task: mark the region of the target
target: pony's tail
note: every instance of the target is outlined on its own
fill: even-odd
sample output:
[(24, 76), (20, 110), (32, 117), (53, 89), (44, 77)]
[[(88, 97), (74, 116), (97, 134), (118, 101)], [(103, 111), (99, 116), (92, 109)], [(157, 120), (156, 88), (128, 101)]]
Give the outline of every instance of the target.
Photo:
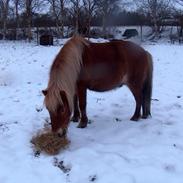
[(143, 104), (142, 102), (143, 116), (141, 117), (146, 118), (150, 115), (151, 117), (151, 103), (152, 89), (153, 81), (152, 83), (153, 75), (153, 60), (151, 54), (148, 52), (146, 52), (147, 54), (148, 67), (147, 76), (144, 84), (143, 91)]

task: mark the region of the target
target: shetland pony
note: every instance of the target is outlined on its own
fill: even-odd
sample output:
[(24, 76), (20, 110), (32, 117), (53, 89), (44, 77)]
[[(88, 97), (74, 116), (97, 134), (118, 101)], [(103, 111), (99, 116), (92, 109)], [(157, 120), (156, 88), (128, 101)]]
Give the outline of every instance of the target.
[[(152, 81), (153, 64), (151, 55), (141, 47), (131, 42), (125, 41), (119, 41), (115, 40), (110, 42), (102, 43), (93, 43), (79, 36), (73, 36), (62, 48), (56, 57), (51, 67), (49, 80), (47, 89), (42, 91), (45, 96), (44, 103), (49, 112), (51, 120), (52, 130), (54, 132), (62, 133), (67, 129), (72, 113), (73, 115), (72, 120), (76, 122), (80, 120), (78, 127), (83, 128), (87, 126), (88, 119), (86, 112), (86, 105), (87, 89), (100, 92), (108, 91), (123, 85), (127, 85), (134, 97), (136, 102), (136, 108), (131, 120), (137, 121), (141, 117), (146, 118), (150, 115), (151, 105)], [(142, 117), (141, 114), (141, 107), (142, 109)]]

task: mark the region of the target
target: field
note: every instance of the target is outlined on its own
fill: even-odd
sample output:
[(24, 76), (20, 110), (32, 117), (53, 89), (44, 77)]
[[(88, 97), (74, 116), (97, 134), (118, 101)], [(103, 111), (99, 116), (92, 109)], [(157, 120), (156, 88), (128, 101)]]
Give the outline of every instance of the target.
[[(67, 150), (63, 150), (58, 156), (50, 156), (43, 154), (37, 157), (34, 153), (30, 140), (37, 131), (43, 128), (49, 121), (49, 115), (43, 104), (43, 97), (41, 90), (46, 88), (48, 79), (49, 68), (54, 58), (62, 46), (54, 46), (48, 47), (38, 46), (33, 43), (29, 44), (24, 42), (0, 42), (0, 154), (0, 183), (38, 183), (42, 182), (47, 183), (87, 183), (91, 182), (102, 183), (182, 183), (183, 177), (183, 69), (183, 46), (178, 44), (172, 45), (165, 43), (148, 43), (141, 45), (153, 55), (154, 63), (153, 93), (152, 100), (152, 118), (135, 122), (129, 120), (135, 109), (133, 96), (125, 86), (119, 89), (103, 93), (88, 92), (88, 105), (87, 110), (90, 123), (86, 129), (80, 129), (76, 128), (77, 124), (70, 123), (68, 134), (71, 143)], [(63, 45), (66, 40), (60, 41)], [(99, 39), (94, 41), (103, 41)]]

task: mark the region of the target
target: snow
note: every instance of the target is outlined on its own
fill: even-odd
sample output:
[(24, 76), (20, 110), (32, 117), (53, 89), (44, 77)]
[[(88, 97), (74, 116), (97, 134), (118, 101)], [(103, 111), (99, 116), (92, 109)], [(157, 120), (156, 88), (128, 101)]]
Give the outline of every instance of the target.
[[(55, 56), (62, 46), (54, 46), (48, 47), (38, 46), (33, 43), (29, 44), (24, 42), (0, 42), (0, 140), (0, 183), (17, 183), (21, 182), (32, 183), (38, 183), (42, 182), (47, 183), (85, 183), (89, 182), (106, 183), (164, 183), (182, 183), (183, 177), (183, 122), (182, 118), (183, 110), (183, 98), (182, 94), (183, 74), (182, 70), (183, 66), (183, 46), (178, 44), (172, 45), (165, 43), (147, 43), (142, 46), (153, 55), (154, 63), (154, 82), (152, 101), (152, 118), (135, 122), (129, 120), (134, 111), (135, 105), (133, 96), (125, 86), (119, 89), (104, 93), (88, 92), (88, 116), (91, 122), (86, 129), (76, 129), (77, 123), (70, 123), (68, 137), (71, 141), (69, 148), (60, 152), (58, 156), (50, 156), (43, 154), (37, 157), (34, 154), (30, 140), (37, 131), (41, 129), (49, 118), (49, 114), (43, 105), (43, 97), (41, 90), (46, 88), (50, 66)], [(99, 42), (104, 40), (94, 40)]]

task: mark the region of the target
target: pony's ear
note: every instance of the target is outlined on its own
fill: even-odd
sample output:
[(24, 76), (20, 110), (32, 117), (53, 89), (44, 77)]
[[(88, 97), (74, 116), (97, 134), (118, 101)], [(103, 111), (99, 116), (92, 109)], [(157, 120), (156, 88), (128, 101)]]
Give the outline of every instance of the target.
[(48, 91), (46, 90), (42, 90), (42, 92), (44, 95), (45, 96), (46, 96)]

